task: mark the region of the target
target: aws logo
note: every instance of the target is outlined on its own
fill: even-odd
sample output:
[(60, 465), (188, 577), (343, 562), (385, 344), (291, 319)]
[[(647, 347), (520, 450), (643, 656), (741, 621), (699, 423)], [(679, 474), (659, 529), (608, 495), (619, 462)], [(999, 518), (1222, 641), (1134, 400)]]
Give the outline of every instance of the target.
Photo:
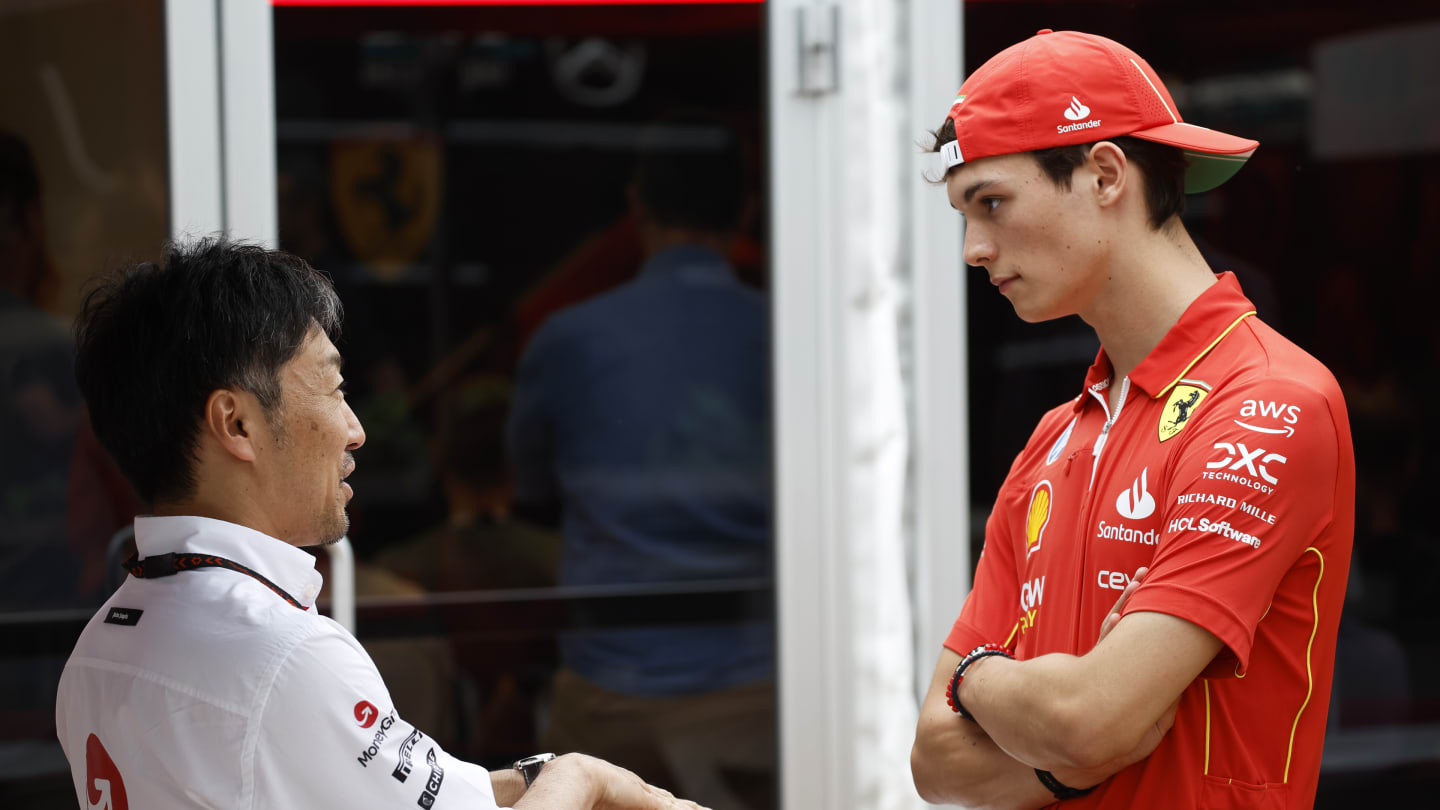
[(1037, 483), (1032, 491), (1025, 524), (1027, 549), (1026, 554), (1027, 559), (1041, 547), (1044, 532), (1049, 522), (1052, 510), (1053, 488), (1048, 479)]
[(1300, 417), (1301, 408), (1296, 405), (1258, 400), (1245, 400), (1242, 404), (1240, 416), (1247, 419), (1266, 418), (1281, 419), (1284, 424), (1278, 427), (1268, 427), (1249, 424), (1238, 419), (1234, 420), (1237, 425), (1256, 432), (1293, 436)]

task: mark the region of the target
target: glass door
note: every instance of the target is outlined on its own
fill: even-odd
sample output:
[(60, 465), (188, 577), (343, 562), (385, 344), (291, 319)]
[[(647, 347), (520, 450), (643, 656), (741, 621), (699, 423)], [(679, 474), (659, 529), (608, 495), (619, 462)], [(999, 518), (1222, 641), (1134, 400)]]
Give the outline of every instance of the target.
[(0, 806), (19, 808), (73, 806), (75, 794), (54, 727), (56, 684), (80, 628), (114, 587), (119, 564), (111, 540), (137, 510), (136, 498), (93, 435), (71, 372), (70, 319), (78, 309), (87, 279), (133, 256), (152, 256), (168, 234), (165, 26), (162, 0), (100, 0), (88, 3), (10, 3), (0, 10), (0, 202), (0, 638), (0, 691), (7, 696), (0, 713)]
[(756, 3), (476, 3), (372, 7), (368, 4), (276, 2), (273, 13), (278, 244), (332, 274), (347, 309), (344, 342), (350, 397), (370, 437), (358, 456), (350, 538), (356, 550), (357, 634), (378, 664), (403, 714), (459, 755), (493, 768), (542, 750), (586, 750), (711, 808), (773, 808), (777, 792), (768, 274), (765, 223), (764, 5)]

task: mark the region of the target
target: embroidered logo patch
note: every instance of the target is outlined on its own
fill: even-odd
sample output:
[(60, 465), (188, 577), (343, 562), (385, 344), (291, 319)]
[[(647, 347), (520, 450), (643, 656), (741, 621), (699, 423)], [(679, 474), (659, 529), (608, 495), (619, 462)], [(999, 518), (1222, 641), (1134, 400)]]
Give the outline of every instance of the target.
[(1157, 427), (1159, 441), (1164, 442), (1180, 433), (1188, 423), (1194, 412), (1211, 391), (1211, 386), (1198, 380), (1182, 380), (1171, 391), (1165, 407), (1161, 413)]
[(1027, 512), (1026, 524), (1027, 558), (1040, 548), (1044, 531), (1050, 519), (1053, 491), (1050, 481), (1040, 481), (1032, 492), (1030, 503)]

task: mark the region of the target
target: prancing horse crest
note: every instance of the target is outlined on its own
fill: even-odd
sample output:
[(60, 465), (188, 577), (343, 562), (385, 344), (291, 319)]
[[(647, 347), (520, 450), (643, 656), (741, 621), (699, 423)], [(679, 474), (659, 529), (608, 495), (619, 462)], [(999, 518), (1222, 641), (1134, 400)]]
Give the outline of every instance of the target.
[(1194, 412), (1211, 390), (1208, 384), (1194, 380), (1181, 380), (1172, 390), (1157, 425), (1159, 441), (1163, 442), (1179, 434), (1188, 423)]

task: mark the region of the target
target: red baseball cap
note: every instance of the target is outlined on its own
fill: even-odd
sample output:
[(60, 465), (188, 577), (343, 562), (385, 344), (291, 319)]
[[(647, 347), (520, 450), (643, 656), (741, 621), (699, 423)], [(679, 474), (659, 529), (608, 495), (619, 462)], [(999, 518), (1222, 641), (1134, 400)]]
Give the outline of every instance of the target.
[(958, 139), (941, 146), (943, 170), (981, 158), (1098, 141), (1126, 135), (1181, 148), (1190, 164), (1184, 181), (1187, 194), (1209, 190), (1229, 179), (1257, 149), (1259, 143), (1184, 122), (1164, 83), (1144, 60), (1124, 45), (1100, 36), (1078, 32), (1044, 30), (994, 56), (967, 78), (948, 114)]

